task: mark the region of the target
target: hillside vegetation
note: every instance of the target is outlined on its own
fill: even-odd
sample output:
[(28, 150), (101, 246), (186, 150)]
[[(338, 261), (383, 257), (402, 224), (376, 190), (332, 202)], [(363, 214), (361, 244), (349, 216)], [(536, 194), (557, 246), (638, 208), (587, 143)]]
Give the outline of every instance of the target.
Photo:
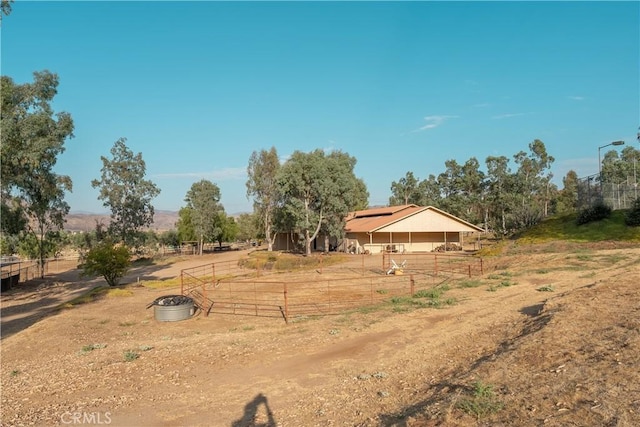
[(581, 225), (577, 225), (577, 214), (573, 214), (548, 218), (535, 226), (519, 234), (516, 239), (520, 243), (542, 243), (557, 240), (562, 240), (572, 242), (596, 242), (611, 241), (640, 242), (640, 227), (630, 227), (625, 224), (625, 218), (627, 210), (613, 211), (609, 218)]

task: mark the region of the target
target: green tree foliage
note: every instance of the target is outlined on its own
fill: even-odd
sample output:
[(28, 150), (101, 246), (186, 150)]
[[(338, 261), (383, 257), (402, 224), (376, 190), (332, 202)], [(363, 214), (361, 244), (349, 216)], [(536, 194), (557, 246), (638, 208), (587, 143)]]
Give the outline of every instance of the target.
[(514, 184), (514, 179), (508, 164), (508, 158), (504, 156), (490, 156), (486, 158), (487, 172), (487, 197), (488, 207), (486, 215), (486, 227), (492, 229), (504, 237), (508, 233), (511, 227), (512, 211), (515, 197)]
[[(364, 193), (363, 188), (364, 184), (355, 177), (353, 170), (356, 160), (346, 153), (336, 152), (326, 155), (322, 149), (307, 153), (296, 151), (282, 167), (278, 178), (278, 182), (283, 200), (277, 221), (283, 229), (291, 230), (299, 235), (306, 255), (311, 254), (311, 243), (318, 235), (322, 228), (328, 236), (336, 236), (343, 232), (345, 215), (355, 206), (363, 203)], [(325, 242), (325, 250), (329, 247)]]
[(179, 246), (180, 242), (178, 231), (174, 230), (168, 230), (164, 232), (159, 236), (159, 242), (163, 245), (173, 247)]
[(203, 244), (205, 241), (216, 241), (216, 237), (221, 233), (224, 210), (220, 202), (220, 191), (217, 185), (207, 180), (202, 180), (193, 184), (185, 197), (185, 201), (190, 212), (191, 223), (193, 227), (194, 234), (199, 242), (199, 253), (202, 254)]
[(128, 270), (131, 264), (131, 254), (129, 250), (125, 245), (115, 245), (110, 239), (106, 239), (96, 245), (88, 251), (82, 264), (83, 276), (102, 276), (109, 286), (117, 286)]
[(260, 232), (261, 226), (261, 219), (256, 212), (252, 213), (244, 213), (240, 214), (236, 221), (238, 229), (237, 239), (241, 241), (248, 241), (266, 237)]
[(393, 181), (391, 184), (391, 190), (392, 194), (389, 200), (389, 206), (395, 206), (411, 204), (421, 205), (423, 200), (423, 195), (419, 186), (420, 182), (418, 178), (414, 176), (413, 172), (408, 171), (405, 176), (397, 181)]
[(558, 194), (555, 211), (560, 214), (571, 213), (576, 212), (578, 200), (578, 177), (576, 171), (570, 170), (563, 179), (563, 189)]
[(44, 275), (44, 259), (47, 254), (48, 238), (63, 228), (65, 215), (69, 212), (69, 206), (64, 200), (65, 191), (71, 191), (72, 183), (69, 177), (56, 174), (53, 170), (59, 155), (63, 152), (66, 139), (73, 136), (73, 121), (69, 113), (64, 112), (54, 113), (51, 104), (57, 92), (58, 76), (48, 71), (34, 72), (34, 83), (15, 84), (11, 78), (6, 76), (1, 77), (2, 104), (1, 113), (0, 187), (2, 211), (2, 234), (21, 236), (25, 233), (32, 233), (38, 242), (37, 256), (40, 260), (41, 275)]
[(603, 183), (608, 183), (619, 184), (627, 182), (633, 183), (638, 181), (638, 177), (640, 173), (640, 151), (630, 146), (626, 146), (620, 153), (616, 150), (611, 150), (606, 153), (602, 161), (601, 170), (602, 175), (601, 179)]
[(275, 146), (268, 151), (262, 149), (260, 152), (254, 151), (250, 157), (247, 172), (248, 178), (246, 183), (247, 191), (247, 197), (253, 197), (254, 210), (261, 219), (262, 234), (264, 235), (267, 245), (268, 251), (272, 251), (273, 247), (273, 241), (278, 230), (274, 228), (274, 214), (281, 198), (277, 178), (278, 173), (280, 169), (280, 164)]
[(153, 224), (154, 208), (151, 201), (160, 193), (160, 189), (152, 182), (144, 179), (146, 171), (146, 166), (141, 153), (135, 155), (126, 145), (126, 138), (119, 138), (111, 150), (112, 159), (101, 156), (103, 166), (101, 170), (101, 180), (92, 180), (92, 187), (101, 189), (98, 199), (103, 201), (103, 205), (111, 209), (111, 221), (109, 225), (109, 233), (116, 239), (132, 247), (138, 246), (142, 229)]
[[(533, 225), (556, 210), (567, 211), (574, 209), (577, 202), (577, 175), (570, 173), (564, 182), (565, 188), (561, 193), (551, 181), (553, 176), (550, 171), (554, 158), (548, 154), (543, 142), (537, 139), (530, 143), (528, 152), (520, 151), (512, 157), (517, 170), (512, 171), (509, 158), (505, 156), (490, 156), (485, 159), (486, 171), (481, 170), (481, 165), (474, 156), (462, 164), (453, 159), (445, 161), (445, 171), (435, 176), (431, 174), (428, 179), (420, 181), (410, 172), (397, 182), (392, 182), (390, 205), (412, 203), (424, 206), (431, 205), (442, 209), (473, 223), (484, 223), (486, 231), (490, 229), (503, 236)], [(625, 158), (634, 158), (630, 150)]]
[(192, 219), (192, 209), (188, 207), (182, 207), (178, 213), (179, 217), (178, 221), (176, 225), (177, 227), (178, 237), (180, 242), (192, 242), (197, 240), (197, 238), (193, 224)]
[(214, 230), (213, 240), (217, 242), (221, 248), (224, 242), (234, 242), (238, 234), (239, 229), (238, 225), (233, 217), (227, 215), (223, 212), (218, 212), (218, 226)]

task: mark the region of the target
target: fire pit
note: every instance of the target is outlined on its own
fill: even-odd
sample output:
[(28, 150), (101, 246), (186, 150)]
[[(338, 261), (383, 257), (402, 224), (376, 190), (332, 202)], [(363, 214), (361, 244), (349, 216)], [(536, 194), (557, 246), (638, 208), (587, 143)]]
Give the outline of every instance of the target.
[(181, 295), (171, 295), (160, 297), (153, 301), (147, 308), (154, 306), (154, 315), (156, 320), (161, 321), (178, 321), (187, 319), (193, 315), (195, 311), (194, 302), (192, 298)]

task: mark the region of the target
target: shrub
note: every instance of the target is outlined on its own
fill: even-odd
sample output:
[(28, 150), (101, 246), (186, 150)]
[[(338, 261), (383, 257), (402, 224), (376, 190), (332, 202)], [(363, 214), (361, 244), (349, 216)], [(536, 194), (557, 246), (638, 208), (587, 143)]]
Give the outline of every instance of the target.
[(131, 263), (130, 259), (131, 255), (129, 249), (125, 246), (115, 246), (112, 242), (105, 240), (94, 247), (87, 253), (83, 265), (83, 276), (89, 276), (98, 275), (103, 276), (109, 286), (117, 286), (120, 280), (126, 273)]
[(637, 198), (632, 204), (631, 209), (627, 213), (625, 217), (625, 224), (628, 226), (640, 226), (640, 198)]
[(612, 212), (612, 208), (602, 202), (599, 202), (594, 205), (580, 211), (576, 219), (577, 225), (581, 225), (600, 220), (604, 219), (609, 218)]

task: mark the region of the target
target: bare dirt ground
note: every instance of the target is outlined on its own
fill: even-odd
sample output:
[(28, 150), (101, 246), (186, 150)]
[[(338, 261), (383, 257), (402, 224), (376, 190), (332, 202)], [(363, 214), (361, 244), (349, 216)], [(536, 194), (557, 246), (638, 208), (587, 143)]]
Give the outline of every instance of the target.
[[(440, 309), (422, 308), (398, 313), (389, 306), (370, 312), (364, 310), (288, 323), (272, 318), (199, 315), (181, 322), (157, 322), (147, 305), (159, 296), (178, 292), (174, 289), (151, 289), (144, 286), (145, 280), (176, 277), (181, 269), (244, 254), (236, 252), (141, 268), (127, 276), (132, 295), (108, 298), (62, 311), (53, 308), (100, 281), (82, 281), (72, 273), (55, 278), (54, 282), (27, 286), (2, 295), (1, 423), (7, 426), (33, 425), (194, 426), (517, 426), (640, 426), (640, 247), (616, 244), (574, 245), (558, 243), (533, 246), (510, 246), (503, 255), (485, 259), (486, 272), (479, 282), (451, 281), (445, 296), (458, 302)], [(125, 360), (127, 351), (140, 355), (136, 360)]]

